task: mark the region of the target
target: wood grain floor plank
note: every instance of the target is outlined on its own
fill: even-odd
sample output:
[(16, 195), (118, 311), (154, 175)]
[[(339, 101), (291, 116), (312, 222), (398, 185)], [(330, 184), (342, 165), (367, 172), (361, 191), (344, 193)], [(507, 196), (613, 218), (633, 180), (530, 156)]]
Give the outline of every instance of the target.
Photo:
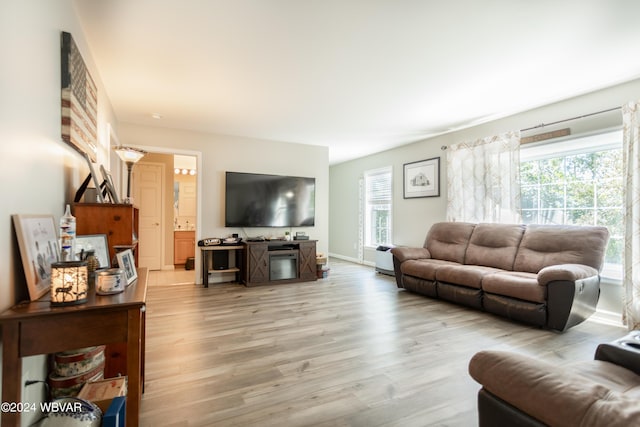
[(141, 407), (141, 425), (186, 427), (203, 426), (466, 426), (477, 424), (476, 398), (479, 387), (467, 374), (468, 360), (480, 349), (498, 349), (518, 352), (559, 364), (592, 359), (597, 344), (613, 340), (625, 334), (624, 329), (588, 321), (561, 334), (516, 323), (488, 314), (398, 290), (392, 277), (376, 274), (372, 268), (332, 259), (330, 278), (314, 282), (246, 288), (237, 284), (215, 284), (206, 289), (195, 285), (193, 272), (151, 272), (149, 280), (147, 319), (146, 385)]

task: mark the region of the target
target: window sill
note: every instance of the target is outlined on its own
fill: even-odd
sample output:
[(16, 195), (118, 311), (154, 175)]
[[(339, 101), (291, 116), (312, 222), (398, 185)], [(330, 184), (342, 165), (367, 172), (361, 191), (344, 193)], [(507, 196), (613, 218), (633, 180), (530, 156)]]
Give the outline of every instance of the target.
[(601, 276), (601, 284), (609, 285), (614, 286), (622, 286), (622, 279), (604, 276)]

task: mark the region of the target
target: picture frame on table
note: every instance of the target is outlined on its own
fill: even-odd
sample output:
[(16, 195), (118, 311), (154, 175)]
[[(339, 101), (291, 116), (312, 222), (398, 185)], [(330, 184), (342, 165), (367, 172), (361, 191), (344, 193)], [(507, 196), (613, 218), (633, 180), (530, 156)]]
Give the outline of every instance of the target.
[(101, 190), (105, 199), (108, 197), (112, 203), (119, 204), (120, 200), (113, 181), (111, 173), (105, 169), (103, 165), (100, 166), (101, 173), (103, 177), (103, 182)]
[(440, 157), (433, 158), (404, 164), (403, 177), (403, 187), (404, 193), (403, 195), (405, 199), (413, 198), (436, 197), (440, 197)]
[(49, 291), (51, 280), (51, 264), (59, 261), (59, 244), (53, 215), (28, 215), (16, 214), (12, 217), (26, 279), (30, 301), (36, 300)]
[(127, 281), (127, 286), (133, 283), (137, 278), (137, 272), (133, 253), (131, 249), (127, 249), (117, 253), (116, 256), (118, 263), (119, 268), (124, 270)]
[(87, 251), (93, 250), (96, 257), (99, 263), (99, 268), (110, 268), (111, 264), (110, 259), (108, 242), (106, 234), (96, 234), (92, 235), (76, 235), (76, 253), (80, 254), (83, 250), (86, 254)]
[(87, 189), (90, 182), (93, 181), (96, 192), (97, 203), (104, 203), (104, 199), (103, 194), (101, 190), (101, 184), (93, 166), (93, 164), (88, 154), (83, 152), (83, 156), (87, 162), (88, 166), (90, 172), (77, 191), (74, 198), (74, 202), (77, 203), (81, 201), (82, 197)]

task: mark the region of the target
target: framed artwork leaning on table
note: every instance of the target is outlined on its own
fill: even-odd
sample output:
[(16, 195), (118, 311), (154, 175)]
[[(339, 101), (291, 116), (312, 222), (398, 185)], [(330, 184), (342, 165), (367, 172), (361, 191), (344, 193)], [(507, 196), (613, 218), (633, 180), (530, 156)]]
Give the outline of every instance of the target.
[(51, 280), (51, 264), (59, 261), (59, 244), (53, 215), (12, 215), (12, 217), (26, 279), (30, 301), (36, 300), (49, 291)]
[(131, 249), (127, 249), (123, 251), (116, 254), (117, 259), (119, 268), (124, 270), (127, 281), (127, 286), (134, 282), (137, 278), (137, 272), (133, 253)]
[(99, 262), (99, 268), (109, 268), (111, 264), (109, 257), (109, 248), (106, 234), (96, 234), (92, 235), (78, 235), (76, 238), (76, 253), (82, 260), (81, 253), (93, 250), (95, 255)]

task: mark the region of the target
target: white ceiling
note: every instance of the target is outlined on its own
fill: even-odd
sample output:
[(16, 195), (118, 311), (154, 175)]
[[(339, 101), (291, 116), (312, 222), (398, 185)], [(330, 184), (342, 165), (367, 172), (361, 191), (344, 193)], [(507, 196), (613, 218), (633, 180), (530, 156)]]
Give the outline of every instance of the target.
[[(632, 0), (154, 0), (75, 0), (90, 49), (119, 122), (123, 122), (299, 143), (328, 146), (332, 164), (533, 108), (640, 77), (640, 1)], [(163, 118), (152, 119), (154, 112)]]

